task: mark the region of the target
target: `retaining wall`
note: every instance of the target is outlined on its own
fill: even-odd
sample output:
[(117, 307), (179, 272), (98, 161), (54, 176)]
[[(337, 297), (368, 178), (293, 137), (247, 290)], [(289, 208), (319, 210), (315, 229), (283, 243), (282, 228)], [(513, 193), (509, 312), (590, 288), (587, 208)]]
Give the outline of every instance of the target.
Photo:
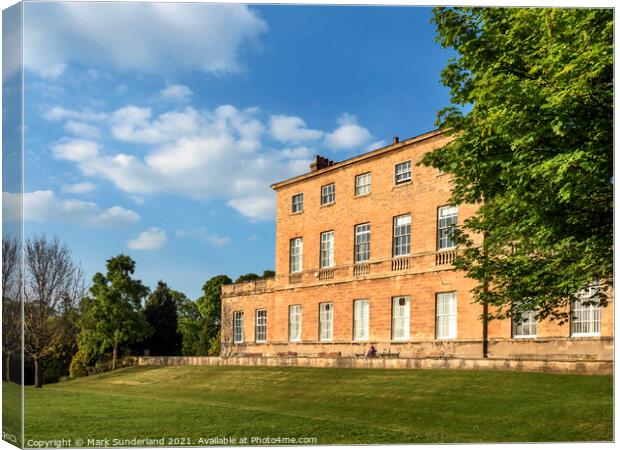
[(405, 369), (450, 369), (473, 370), (497, 370), (543, 372), (553, 372), (587, 374), (613, 374), (613, 360), (583, 361), (533, 359), (465, 358), (363, 358), (341, 357), (334, 358), (328, 357), (267, 357), (263, 356), (209, 357), (191, 357), (153, 356), (151, 357), (136, 357), (136, 365), (166, 365), (170, 366), (191, 365), (214, 366), (226, 365), (239, 366), (280, 366), (303, 367), (340, 368), (382, 368)]

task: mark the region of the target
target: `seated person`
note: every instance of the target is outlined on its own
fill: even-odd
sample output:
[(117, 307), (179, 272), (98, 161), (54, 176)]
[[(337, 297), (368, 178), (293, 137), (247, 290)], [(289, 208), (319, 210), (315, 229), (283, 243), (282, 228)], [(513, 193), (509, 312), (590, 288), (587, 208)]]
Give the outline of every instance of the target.
[(376, 356), (377, 351), (373, 344), (368, 351), (367, 356), (368, 358), (372, 358)]

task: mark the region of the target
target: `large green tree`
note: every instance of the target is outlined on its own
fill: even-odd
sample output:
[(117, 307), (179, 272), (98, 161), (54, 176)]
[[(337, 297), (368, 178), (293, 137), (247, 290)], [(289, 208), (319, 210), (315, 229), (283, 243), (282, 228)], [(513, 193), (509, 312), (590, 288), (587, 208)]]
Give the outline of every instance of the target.
[(182, 337), (182, 354), (185, 356), (193, 356), (200, 355), (199, 342), (199, 337), (202, 320), (200, 312), (196, 303), (190, 299), (184, 294), (178, 291), (172, 290), (171, 292), (176, 305), (177, 315), (178, 330)]
[(81, 307), (82, 315), (78, 340), (81, 351), (87, 354), (101, 355), (112, 350), (112, 368), (116, 368), (119, 346), (138, 342), (151, 335), (153, 331), (145, 317), (142, 307), (142, 301), (148, 295), (149, 290), (141, 281), (132, 278), (135, 268), (135, 262), (128, 256), (122, 254), (108, 260), (106, 266), (106, 276), (98, 272), (93, 277), (93, 284), (90, 289), (90, 297), (83, 301)]
[[(604, 303), (612, 281), (613, 243), (613, 11), (609, 9), (479, 8), (436, 8), (432, 19), (437, 26), (439, 43), (457, 52), (442, 73), (442, 83), (450, 88), (452, 105), (439, 112), (438, 124), (456, 137), (452, 142), (425, 156), (422, 163), (452, 174), (454, 179), (452, 200), (455, 204), (472, 203), (480, 206), (476, 215), (465, 222), (458, 234), (458, 240), (465, 251), (455, 264), (480, 283), (474, 295), (479, 302), (494, 306), (490, 317), (520, 316), (525, 310), (535, 310), (540, 318), (548, 317), (567, 320), (566, 307), (578, 290), (596, 280), (602, 283), (596, 299)], [(484, 245), (474, 245), (473, 235), (484, 236)]]
[(177, 306), (171, 289), (163, 281), (159, 281), (157, 287), (149, 296), (146, 302), (144, 310), (147, 320), (153, 329), (153, 334), (145, 341), (144, 346), (149, 349), (150, 354), (156, 356), (176, 356), (181, 352), (182, 342), (182, 337), (178, 330)]
[(203, 286), (203, 295), (196, 300), (198, 308), (202, 317), (202, 322), (199, 340), (202, 354), (207, 354), (211, 355), (219, 353), (219, 345), (221, 322), (221, 286), (231, 284), (232, 280), (227, 275), (218, 275), (208, 280)]

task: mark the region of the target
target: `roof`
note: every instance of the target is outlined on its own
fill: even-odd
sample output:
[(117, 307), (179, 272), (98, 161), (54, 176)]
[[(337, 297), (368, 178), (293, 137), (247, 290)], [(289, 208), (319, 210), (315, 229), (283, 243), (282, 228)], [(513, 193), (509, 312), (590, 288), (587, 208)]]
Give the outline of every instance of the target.
[(421, 143), (441, 135), (445, 134), (446, 130), (438, 130), (438, 129), (386, 146), (382, 147), (342, 161), (335, 164), (316, 171), (306, 173), (272, 184), (271, 188), (276, 190), (285, 186), (336, 170), (346, 166), (350, 165), (391, 152), (412, 144)]

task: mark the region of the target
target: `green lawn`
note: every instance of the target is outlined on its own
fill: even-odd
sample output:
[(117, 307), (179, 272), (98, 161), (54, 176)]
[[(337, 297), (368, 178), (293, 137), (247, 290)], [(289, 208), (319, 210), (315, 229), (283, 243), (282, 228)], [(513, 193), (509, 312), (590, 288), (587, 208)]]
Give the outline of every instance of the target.
[(2, 382), (2, 428), (5, 440), (15, 444), (21, 444), (21, 386), (14, 383)]
[(339, 443), (496, 442), (519, 441), (612, 441), (612, 377), (489, 371), (411, 370), (180, 366), (176, 367), (138, 367), (122, 369), (96, 376), (46, 386), (42, 389), (26, 388), (26, 439), (84, 439), (83, 445), (88, 446), (88, 438), (104, 439), (161, 438), (187, 438), (192, 445), (201, 445), (199, 438), (228, 437), (315, 437), (318, 444)]

